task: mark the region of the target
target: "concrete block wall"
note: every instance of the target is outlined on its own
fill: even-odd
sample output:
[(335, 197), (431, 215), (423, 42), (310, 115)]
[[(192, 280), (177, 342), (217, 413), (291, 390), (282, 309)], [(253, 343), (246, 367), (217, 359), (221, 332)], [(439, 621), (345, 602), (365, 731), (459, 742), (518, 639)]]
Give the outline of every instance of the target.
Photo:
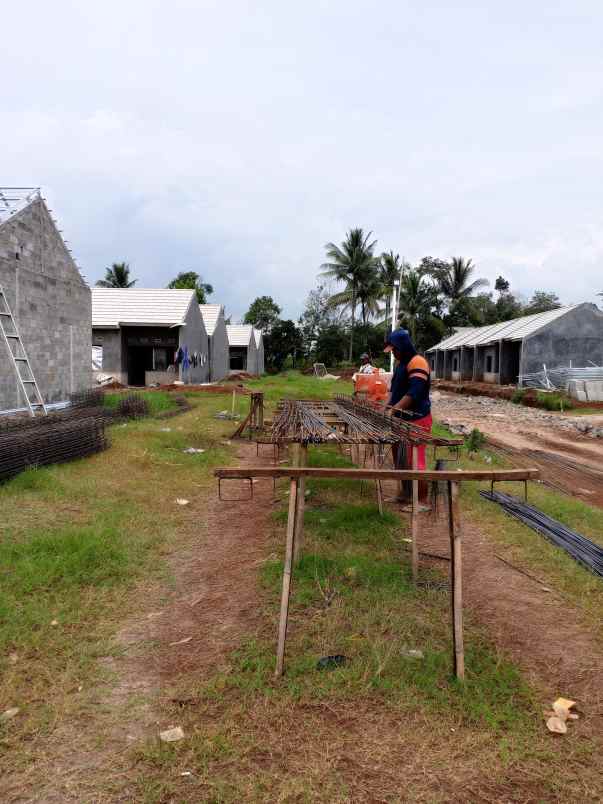
[[(91, 292), (78, 270), (50, 216), (42, 199), (36, 199), (25, 208), (0, 225), (0, 281), (14, 316), (43, 398), (47, 403), (66, 400), (71, 393), (90, 388), (92, 381), (91, 352)], [(0, 410), (23, 406), (25, 402), (17, 390), (17, 380), (5, 345), (0, 342)]]
[(593, 364), (603, 365), (603, 313), (593, 304), (586, 303), (574, 308), (545, 327), (524, 340), (521, 361), (521, 374), (542, 371), (544, 363), (550, 369), (569, 365), (571, 360), (573, 367), (585, 367)]
[(223, 311), (218, 318), (214, 331), (210, 339), (210, 382), (218, 382), (227, 376), (229, 372), (229, 347), (226, 326)]
[(103, 348), (103, 364), (101, 374), (109, 374), (115, 377), (116, 381), (127, 385), (127, 376), (122, 348), (122, 334), (120, 330), (112, 330), (94, 329), (92, 332), (92, 344)]
[(195, 367), (191, 366), (185, 377), (180, 365), (180, 380), (194, 384), (209, 382), (209, 342), (198, 303), (194, 299), (189, 308), (185, 320), (187, 325), (179, 328), (179, 344), (181, 348), (188, 347), (189, 354), (196, 352), (201, 354), (203, 362)]

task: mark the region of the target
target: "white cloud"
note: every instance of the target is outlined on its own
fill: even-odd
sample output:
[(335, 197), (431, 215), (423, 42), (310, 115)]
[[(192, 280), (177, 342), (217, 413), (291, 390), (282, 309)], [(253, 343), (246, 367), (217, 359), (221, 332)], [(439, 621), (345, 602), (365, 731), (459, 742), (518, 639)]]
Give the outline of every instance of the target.
[(592, 300), (602, 284), (603, 238), (599, 193), (602, 177), (599, 33), (600, 4), (584, 2), (570, 10), (544, 3), (487, 3), (465, 8), (434, 2), (314, 2), (298, 4), (177, 0), (171, 3), (109, 0), (100, 6), (57, 0), (52, 6), (40, 5), (33, 24), (28, 9), (14, 6), (2, 12), (10, 30), (28, 29), (28, 48), (15, 38), (4, 43), (12, 77), (2, 84), (3, 108), (11, 113), (0, 134), (4, 168), (1, 184), (42, 184), (89, 278), (94, 281), (113, 260), (128, 259), (143, 286), (162, 285), (184, 267), (201, 272), (235, 316), (242, 315), (255, 294), (271, 293), (292, 317), (298, 314), (322, 261), (324, 242), (343, 238), (346, 228), (359, 225), (373, 230), (382, 249), (395, 249), (413, 261), (425, 256), (470, 255), (490, 280), (503, 272), (525, 295), (540, 287), (556, 291), (564, 301)]

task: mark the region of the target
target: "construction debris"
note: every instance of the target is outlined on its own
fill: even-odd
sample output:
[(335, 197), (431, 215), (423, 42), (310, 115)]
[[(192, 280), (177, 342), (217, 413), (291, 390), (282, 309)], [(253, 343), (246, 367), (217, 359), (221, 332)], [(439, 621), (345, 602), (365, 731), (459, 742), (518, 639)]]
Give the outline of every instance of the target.
[(567, 725), (567, 720), (578, 720), (578, 715), (570, 711), (574, 706), (576, 702), (565, 698), (558, 698), (553, 704), (553, 712), (547, 712), (546, 726), (550, 732), (558, 734), (566, 734), (568, 730)]
[(159, 737), (161, 741), (166, 742), (175, 742), (185, 738), (185, 736), (182, 728), (178, 726), (176, 727), (172, 727), (159, 733)]

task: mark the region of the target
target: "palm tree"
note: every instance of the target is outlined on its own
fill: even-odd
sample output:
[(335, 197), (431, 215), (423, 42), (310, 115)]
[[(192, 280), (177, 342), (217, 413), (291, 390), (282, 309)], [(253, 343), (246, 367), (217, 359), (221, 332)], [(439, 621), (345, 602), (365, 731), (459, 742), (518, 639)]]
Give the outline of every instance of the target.
[(471, 277), (476, 269), (471, 259), (465, 259), (461, 257), (454, 257), (449, 264), (433, 273), (440, 293), (445, 297), (448, 302), (449, 308), (453, 308), (459, 301), (472, 295), (476, 289), (489, 284), (488, 279), (480, 278), (470, 281)]
[(411, 339), (415, 344), (418, 319), (431, 313), (434, 292), (433, 287), (425, 281), (424, 277), (419, 271), (410, 269), (402, 277), (399, 295), (399, 318), (406, 323)]
[(130, 269), (128, 263), (124, 262), (120, 263), (113, 263), (111, 268), (106, 268), (105, 278), (96, 282), (96, 286), (110, 288), (132, 288), (136, 283), (136, 279), (130, 281)]
[[(331, 242), (325, 245), (328, 261), (321, 265), (323, 276), (345, 283), (346, 287), (344, 291), (331, 297), (329, 301), (330, 305), (336, 307), (349, 307), (351, 311), (351, 325), (349, 351), (349, 359), (351, 363), (353, 356), (353, 343), (356, 309), (359, 299), (359, 291), (363, 284), (368, 288), (370, 275), (376, 271), (377, 259), (372, 255), (377, 241), (369, 242), (372, 232), (365, 235), (361, 228), (355, 228), (348, 232), (345, 240), (338, 246)], [(365, 292), (363, 315), (366, 316), (368, 298)]]

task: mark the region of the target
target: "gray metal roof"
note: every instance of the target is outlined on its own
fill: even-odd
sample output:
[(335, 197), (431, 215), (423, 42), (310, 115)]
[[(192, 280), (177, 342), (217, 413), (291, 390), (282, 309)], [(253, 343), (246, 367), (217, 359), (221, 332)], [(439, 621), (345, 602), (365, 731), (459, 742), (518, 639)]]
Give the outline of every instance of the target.
[(250, 325), (227, 325), (227, 331), (229, 346), (249, 347), (250, 344), (253, 337), (253, 327)]
[(223, 306), (218, 304), (205, 304), (200, 306), (201, 312), (206, 331), (209, 337), (213, 335), (220, 316), (223, 312)]
[(92, 287), (92, 326), (99, 328), (118, 328), (122, 325), (133, 326), (176, 326), (184, 324), (187, 312), (192, 302), (196, 298), (194, 290), (182, 289), (104, 288)]
[(479, 345), (484, 345), (502, 340), (521, 340), (532, 334), (581, 305), (576, 304), (540, 313), (520, 317), (508, 321), (486, 326), (470, 328), (463, 327), (453, 334), (428, 350), (428, 352), (439, 350), (454, 350), (462, 346), (473, 347)]

